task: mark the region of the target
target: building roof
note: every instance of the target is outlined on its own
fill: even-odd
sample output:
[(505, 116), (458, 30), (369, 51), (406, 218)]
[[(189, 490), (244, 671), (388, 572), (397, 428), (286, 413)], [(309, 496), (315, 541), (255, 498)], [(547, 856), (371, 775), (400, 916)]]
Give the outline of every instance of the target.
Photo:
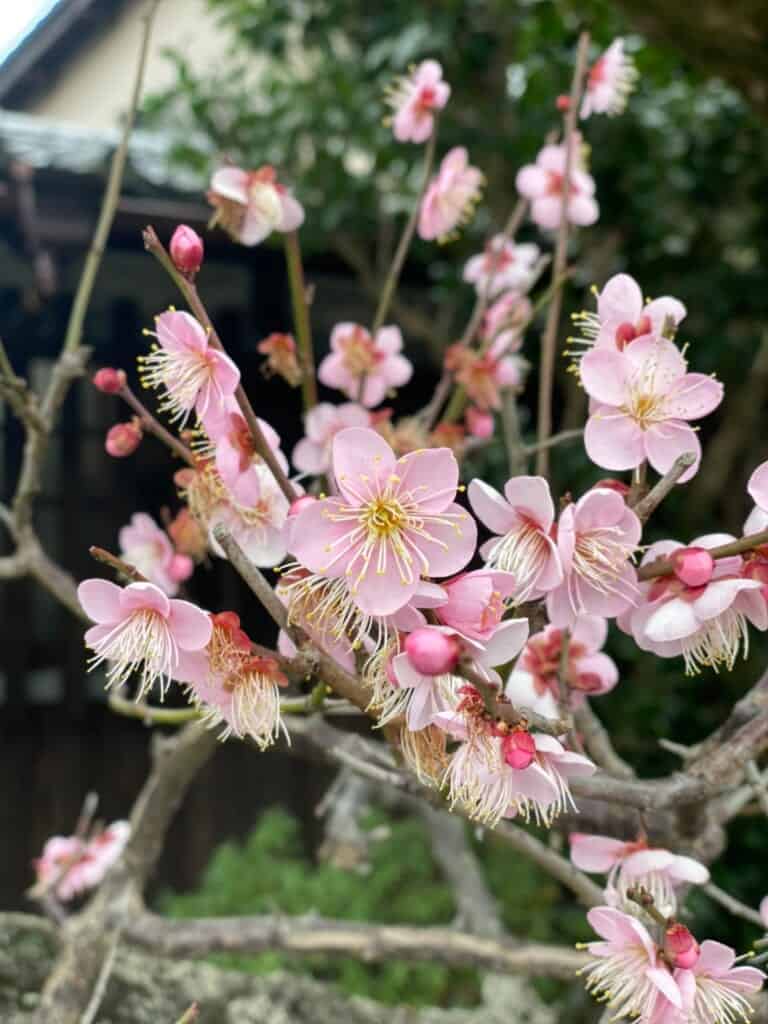
[(21, 107), (32, 96), (49, 85), (82, 46), (115, 18), (123, 6), (137, 0), (58, 0), (50, 10), (30, 31), (0, 65), (0, 105), (7, 108)]

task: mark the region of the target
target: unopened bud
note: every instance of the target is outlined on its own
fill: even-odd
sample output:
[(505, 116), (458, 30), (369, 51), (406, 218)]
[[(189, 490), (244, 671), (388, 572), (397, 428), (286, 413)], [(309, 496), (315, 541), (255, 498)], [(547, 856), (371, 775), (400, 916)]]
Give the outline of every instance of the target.
[(460, 644), (456, 637), (435, 627), (426, 626), (416, 629), (407, 636), (405, 643), (405, 649), (411, 663), (416, 670), (425, 675), (442, 675), (454, 668), (461, 652)]
[(128, 422), (116, 424), (108, 431), (105, 441), (105, 448), (108, 454), (117, 458), (127, 457), (135, 452), (141, 442), (143, 434), (139, 421), (135, 418)]
[(560, 94), (556, 100), (556, 106), (557, 110), (564, 113), (571, 109), (571, 100), (569, 94)]
[(204, 247), (202, 238), (190, 227), (186, 225), (179, 225), (174, 231), (170, 244), (170, 254), (176, 269), (186, 276), (194, 276), (199, 270), (202, 264), (204, 255)]
[(104, 367), (96, 372), (92, 378), (92, 382), (97, 389), (106, 394), (115, 394), (120, 392), (126, 383), (126, 375), (123, 370), (110, 367)]
[(694, 967), (699, 958), (699, 944), (689, 930), (683, 924), (675, 923), (666, 928), (664, 939), (664, 952), (671, 963), (677, 968), (688, 969)]
[(505, 763), (516, 770), (523, 770), (529, 767), (536, 757), (536, 749), (535, 740), (527, 730), (521, 729), (514, 729), (501, 740), (502, 752)]
[(316, 503), (317, 499), (311, 495), (303, 495), (293, 501), (289, 508), (288, 515), (291, 517), (297, 516), (307, 508)]
[(183, 582), (191, 576), (194, 570), (194, 562), (188, 555), (176, 553), (172, 558), (168, 570), (171, 579), (178, 583)]
[(671, 557), (675, 576), (688, 587), (696, 588), (707, 585), (711, 581), (714, 570), (714, 561), (711, 554), (705, 548), (695, 547), (690, 547), (676, 550)]
[(473, 436), (480, 439), (486, 440), (492, 437), (494, 432), (494, 418), (492, 413), (481, 410), (474, 406), (470, 406), (467, 410), (465, 417), (466, 426), (469, 433)]

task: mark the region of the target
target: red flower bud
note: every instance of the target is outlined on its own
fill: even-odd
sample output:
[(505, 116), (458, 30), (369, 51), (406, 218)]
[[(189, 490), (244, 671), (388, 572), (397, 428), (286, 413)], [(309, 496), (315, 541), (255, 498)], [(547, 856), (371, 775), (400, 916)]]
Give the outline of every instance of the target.
[(425, 675), (439, 675), (449, 672), (457, 663), (461, 650), (459, 642), (456, 637), (435, 627), (426, 626), (418, 628), (409, 634), (405, 642), (405, 649), (411, 663), (416, 670)]
[(105, 448), (108, 454), (117, 458), (127, 457), (135, 452), (141, 442), (143, 433), (139, 422), (135, 417), (132, 421), (116, 424), (108, 431), (105, 441)]
[(174, 231), (170, 244), (170, 254), (176, 269), (186, 276), (194, 276), (199, 270), (202, 264), (204, 255), (204, 247), (202, 238), (190, 227), (186, 225), (179, 225)]
[(664, 940), (664, 952), (671, 963), (677, 968), (690, 969), (695, 965), (699, 957), (699, 946), (696, 940), (689, 930), (682, 924), (675, 923), (666, 928)]
[(672, 555), (672, 560), (675, 576), (687, 586), (696, 588), (706, 586), (712, 578), (714, 567), (714, 561), (711, 555), (706, 549), (698, 547), (689, 547), (675, 551)]
[(104, 367), (96, 372), (92, 378), (92, 382), (97, 389), (106, 394), (115, 394), (120, 392), (126, 383), (126, 375), (123, 370), (110, 367)]
[(514, 769), (523, 770), (529, 767), (535, 758), (536, 752), (535, 740), (529, 732), (523, 729), (514, 729), (502, 738), (502, 753), (505, 763)]
[(571, 105), (571, 100), (569, 94), (560, 94), (556, 100), (556, 106), (557, 110), (564, 113), (570, 109)]

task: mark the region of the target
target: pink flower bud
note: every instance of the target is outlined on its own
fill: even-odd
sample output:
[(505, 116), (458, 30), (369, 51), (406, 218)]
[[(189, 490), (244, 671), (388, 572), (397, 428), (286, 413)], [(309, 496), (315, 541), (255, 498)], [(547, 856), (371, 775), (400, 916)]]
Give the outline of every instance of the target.
[(559, 112), (567, 112), (571, 106), (570, 96), (567, 94), (560, 94), (556, 100), (556, 107)]
[(316, 502), (317, 500), (313, 495), (303, 495), (293, 501), (289, 508), (288, 515), (292, 517), (297, 515)]
[(515, 729), (503, 737), (501, 744), (503, 757), (506, 764), (517, 770), (523, 770), (529, 767), (535, 758), (536, 754), (536, 748), (534, 739), (528, 731), (521, 729)]
[(109, 367), (104, 367), (96, 372), (92, 378), (92, 382), (97, 389), (106, 394), (115, 394), (121, 391), (126, 383), (126, 373), (121, 369), (117, 369)]
[(188, 579), (192, 574), (194, 570), (194, 562), (188, 555), (176, 553), (172, 558), (168, 568), (169, 577), (176, 582), (182, 582)]
[(481, 410), (475, 406), (471, 406), (467, 409), (465, 420), (468, 432), (473, 436), (480, 439), (488, 439), (492, 437), (494, 432), (494, 418), (492, 413)]
[(699, 958), (699, 946), (696, 940), (689, 930), (682, 924), (674, 923), (666, 929), (664, 941), (664, 951), (667, 957), (676, 968), (689, 969), (695, 966)]
[(459, 642), (454, 635), (445, 633), (434, 627), (427, 626), (416, 629), (407, 636), (405, 643), (405, 649), (411, 663), (416, 670), (425, 675), (440, 675), (451, 671), (457, 663), (461, 650)]
[(127, 457), (135, 452), (142, 439), (142, 431), (139, 422), (135, 419), (128, 422), (116, 424), (108, 431), (105, 441), (105, 448), (108, 454), (117, 458)]
[(204, 247), (202, 238), (190, 227), (186, 225), (179, 225), (174, 231), (170, 244), (170, 254), (176, 268), (184, 275), (193, 276), (198, 272), (203, 261)]
[(675, 551), (672, 556), (672, 560), (675, 576), (688, 587), (702, 587), (709, 583), (712, 578), (714, 567), (714, 561), (710, 553), (705, 549), (698, 547), (690, 547)]

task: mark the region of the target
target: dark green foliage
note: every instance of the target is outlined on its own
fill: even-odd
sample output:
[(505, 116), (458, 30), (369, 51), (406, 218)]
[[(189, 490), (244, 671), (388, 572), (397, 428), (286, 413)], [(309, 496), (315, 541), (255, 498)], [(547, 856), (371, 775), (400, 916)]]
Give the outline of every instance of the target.
[[(244, 845), (225, 843), (217, 849), (196, 892), (163, 895), (162, 910), (170, 916), (185, 917), (279, 913), (297, 915), (310, 913), (337, 918), (418, 925), (450, 924), (455, 913), (452, 895), (433, 863), (424, 827), (415, 820), (396, 820), (374, 811), (367, 816), (365, 828), (376, 829), (370, 845), (370, 872), (360, 874), (313, 861), (304, 850), (298, 822), (276, 808), (264, 814)], [(225, 954), (210, 958), (219, 964), (261, 974), (279, 968), (307, 972), (340, 985), (346, 991), (393, 1003), (464, 1005), (477, 1001), (480, 979), (475, 971), (450, 969), (439, 965), (413, 965), (397, 962), (368, 966), (353, 960), (320, 956), (295, 960), (267, 952), (255, 958)], [(567, 940), (584, 936), (584, 919), (556, 884), (546, 879), (525, 859), (511, 853), (498, 842), (487, 841), (477, 846), (487, 866), (489, 883), (502, 905), (505, 923), (512, 932), (541, 940)]]

